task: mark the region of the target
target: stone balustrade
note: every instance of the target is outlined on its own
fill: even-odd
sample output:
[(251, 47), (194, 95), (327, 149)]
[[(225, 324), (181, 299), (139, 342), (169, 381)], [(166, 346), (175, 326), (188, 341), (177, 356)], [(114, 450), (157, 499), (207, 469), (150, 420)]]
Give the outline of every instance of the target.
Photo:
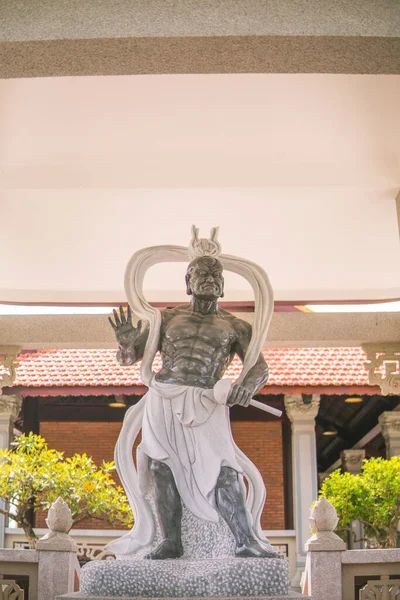
[(302, 592), (310, 595), (312, 600), (354, 600), (358, 592), (361, 600), (383, 600), (400, 597), (400, 548), (372, 550), (346, 550), (346, 545), (334, 532), (338, 521), (336, 511), (330, 502), (322, 497), (314, 506), (311, 511), (310, 521), (312, 528), (315, 532), (305, 545), (307, 553), (306, 568), (302, 583)]

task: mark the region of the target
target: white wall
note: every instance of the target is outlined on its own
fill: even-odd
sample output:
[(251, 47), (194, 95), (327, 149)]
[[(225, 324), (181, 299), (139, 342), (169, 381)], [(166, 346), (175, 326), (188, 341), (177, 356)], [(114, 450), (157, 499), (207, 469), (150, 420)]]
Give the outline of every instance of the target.
[[(122, 286), (125, 264), (133, 252), (142, 246), (167, 243), (188, 245), (192, 222), (201, 227), (201, 235), (207, 235), (211, 226), (219, 225), (223, 251), (253, 259), (266, 269), (279, 300), (386, 299), (400, 296), (399, 243), (395, 203), (400, 184), (400, 156), (397, 148), (400, 137), (400, 76), (251, 74), (243, 75), (180, 75), (14, 79), (0, 80), (0, 301), (119, 301), (125, 298)], [(184, 299), (182, 282), (184, 266), (154, 268), (146, 282), (150, 300)], [(227, 277), (227, 300), (252, 298), (239, 278)]]

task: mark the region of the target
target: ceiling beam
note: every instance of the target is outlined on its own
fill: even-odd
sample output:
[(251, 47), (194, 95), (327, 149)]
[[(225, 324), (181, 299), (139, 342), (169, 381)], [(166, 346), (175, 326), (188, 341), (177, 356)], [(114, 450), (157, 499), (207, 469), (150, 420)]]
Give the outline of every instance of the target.
[(61, 0), (52, 0), (49, 10), (44, 10), (40, 0), (1, 0), (0, 10), (0, 78), (88, 75), (115, 75), (189, 73), (303, 73), (394, 74), (400, 71), (400, 45), (397, 23), (398, 7), (396, 2), (377, 3), (373, 0), (363, 0), (361, 8), (344, 0), (298, 0), (294, 3), (287, 0), (266, 0), (202, 2), (187, 0), (141, 2), (137, 0), (120, 0), (116, 11), (114, 4), (106, 0), (66, 3)]
[[(400, 313), (344, 313), (336, 314), (324, 313), (280, 312), (274, 313), (266, 345), (271, 347), (328, 346), (359, 346), (364, 343), (381, 343), (389, 341), (400, 342)], [(107, 320), (107, 315), (45, 315), (41, 316), (0, 316), (0, 345), (12, 344), (20, 346), (24, 349), (91, 348), (112, 348), (116, 346), (114, 334)], [(251, 323), (255, 314), (242, 312), (236, 316)]]
[[(371, 441), (378, 435), (381, 433), (381, 428), (379, 424), (377, 424), (357, 442), (353, 445), (352, 449), (362, 449)], [(325, 469), (325, 473), (330, 473), (335, 470), (341, 466), (341, 461), (339, 457), (329, 468)], [(400, 411), (400, 403), (392, 410), (395, 411)]]
[(400, 74), (400, 39), (393, 37), (313, 36), (249, 36), (109, 38), (105, 39), (67, 39), (0, 42), (0, 78), (125, 75), (150, 74), (216, 74), (239, 73), (320, 73), (343, 74)]
[[(347, 429), (339, 425), (334, 421), (321, 416), (322, 415), (317, 415), (316, 422), (323, 430), (332, 426), (336, 429), (338, 438), (343, 441), (347, 444), (351, 441), (351, 432)], [(337, 440), (336, 436), (334, 439)], [(321, 454), (324, 455), (324, 452)]]

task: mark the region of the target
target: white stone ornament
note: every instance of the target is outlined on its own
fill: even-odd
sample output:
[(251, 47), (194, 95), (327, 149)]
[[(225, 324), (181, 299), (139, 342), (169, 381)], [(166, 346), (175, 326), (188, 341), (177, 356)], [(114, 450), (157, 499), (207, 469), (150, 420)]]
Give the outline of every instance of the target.
[(73, 551), (77, 551), (78, 547), (74, 540), (70, 537), (68, 533), (73, 525), (73, 521), (71, 511), (66, 502), (60, 497), (50, 507), (46, 521), (50, 531), (37, 542), (37, 550)]
[(321, 497), (315, 504), (311, 510), (309, 521), (312, 528), (316, 533), (306, 542), (305, 547), (306, 551), (336, 551), (343, 550), (347, 547), (345, 543), (334, 531), (338, 522), (337, 512), (333, 505), (325, 497)]
[(214, 258), (218, 258), (221, 253), (222, 248), (217, 239), (219, 228), (214, 226), (211, 230), (209, 239), (203, 238), (198, 239), (199, 229), (192, 225), (192, 239), (190, 243), (188, 248), (189, 256), (191, 260), (201, 256), (209, 256)]
[(320, 501), (317, 501), (311, 510), (310, 516), (309, 520), (312, 528), (317, 531), (334, 531), (337, 525), (338, 521), (337, 512), (333, 505), (325, 497), (321, 497)]
[(49, 510), (47, 520), (46, 518), (46, 523), (51, 531), (56, 532), (64, 533), (68, 533), (71, 528), (73, 523), (72, 514), (67, 503), (59, 496), (56, 501), (52, 505)]

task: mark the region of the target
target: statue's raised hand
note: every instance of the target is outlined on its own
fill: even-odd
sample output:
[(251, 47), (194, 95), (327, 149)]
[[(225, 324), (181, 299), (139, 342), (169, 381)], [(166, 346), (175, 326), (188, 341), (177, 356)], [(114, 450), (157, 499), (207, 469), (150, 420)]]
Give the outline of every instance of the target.
[(133, 347), (138, 339), (141, 331), (141, 321), (138, 321), (136, 328), (132, 324), (132, 318), (130, 306), (128, 305), (126, 314), (122, 306), (119, 307), (119, 314), (117, 310), (113, 309), (114, 321), (110, 316), (108, 319), (115, 333), (119, 345), (125, 348)]

